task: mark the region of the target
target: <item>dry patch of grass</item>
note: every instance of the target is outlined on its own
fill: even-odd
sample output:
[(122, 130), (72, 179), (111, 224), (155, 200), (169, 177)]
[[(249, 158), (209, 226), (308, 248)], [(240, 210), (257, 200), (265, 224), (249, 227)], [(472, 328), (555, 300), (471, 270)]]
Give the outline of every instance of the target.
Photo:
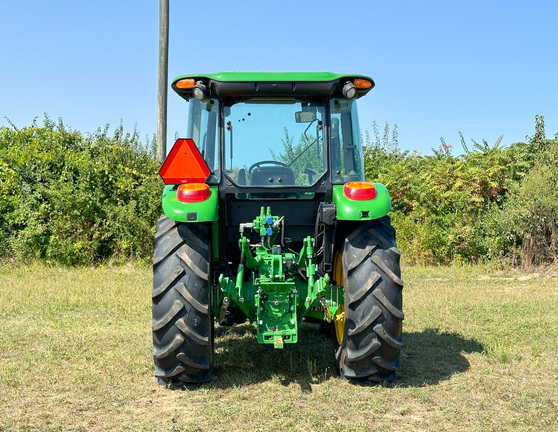
[(151, 353), (150, 311), (151, 269), (134, 267), (62, 269), (32, 264), (29, 268), (0, 266), (0, 431), (103, 431), (107, 430), (176, 431), (311, 431), (325, 429), (332, 431), (401, 431), (416, 430), (439, 431), (483, 430), (490, 431), (558, 431), (558, 278), (552, 274), (527, 275), (510, 272), (488, 272), (480, 268), (404, 268), (405, 294), (404, 348), (400, 375), (393, 384), (377, 386), (353, 384), (340, 380), (334, 366), (331, 340), (310, 325), (302, 327), (299, 343), (280, 350), (256, 344), (254, 328), (248, 324), (230, 328), (216, 327), (216, 372), (212, 383), (180, 389), (166, 389), (154, 380)]

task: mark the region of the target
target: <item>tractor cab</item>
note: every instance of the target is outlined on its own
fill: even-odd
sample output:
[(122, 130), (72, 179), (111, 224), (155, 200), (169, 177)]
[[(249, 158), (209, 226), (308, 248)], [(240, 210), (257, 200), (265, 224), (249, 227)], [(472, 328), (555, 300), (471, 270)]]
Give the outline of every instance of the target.
[[(261, 207), (273, 206), (277, 213), (285, 216), (286, 235), (299, 247), (305, 237), (314, 234), (320, 204), (347, 199), (342, 185), (350, 184), (359, 193), (364, 184), (364, 165), (357, 110), (357, 99), (368, 93), (375, 85), (371, 78), (358, 75), (343, 75), (328, 73), (221, 73), (209, 75), (189, 75), (176, 78), (171, 87), (189, 103), (187, 137), (194, 142), (210, 173), (205, 183), (218, 195), (219, 204), (211, 215), (220, 221), (220, 244), (215, 246), (223, 258), (238, 241), (238, 225), (245, 222), (248, 214), (258, 214)], [(175, 192), (177, 184), (166, 188), (162, 206), (166, 213), (186, 222), (202, 221), (205, 205), (196, 201), (196, 211), (189, 211), (186, 204), (176, 206)], [(374, 203), (383, 202), (383, 210), (390, 205), (388, 195), (380, 186), (382, 198)], [(370, 211), (365, 209), (359, 219), (370, 220)], [(165, 164), (172, 164), (172, 159), (168, 158)]]
[(231, 186), (228, 193), (234, 193), (237, 199), (307, 199), (314, 193), (330, 189), (332, 184), (343, 184), (349, 181), (364, 181), (364, 171), (356, 102), (357, 98), (367, 93), (375, 85), (371, 79), (331, 74), (267, 74), (243, 74), (231, 73), (202, 76), (187, 76), (176, 79), (172, 85), (178, 94), (189, 101), (188, 130), (187, 134), (198, 146), (211, 172), (208, 184)]

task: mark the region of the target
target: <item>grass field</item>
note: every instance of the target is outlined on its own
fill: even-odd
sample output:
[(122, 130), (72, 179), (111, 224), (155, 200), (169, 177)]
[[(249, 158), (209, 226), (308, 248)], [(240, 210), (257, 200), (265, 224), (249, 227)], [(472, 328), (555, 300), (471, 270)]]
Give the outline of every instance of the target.
[(32, 264), (29, 268), (0, 266), (0, 430), (5, 431), (135, 431), (321, 431), (558, 431), (558, 276), (488, 271), (481, 268), (404, 268), (404, 346), (399, 376), (393, 384), (364, 386), (340, 380), (334, 366), (331, 341), (311, 326), (302, 326), (300, 342), (280, 350), (256, 344), (254, 328), (247, 324), (231, 328), (216, 328), (216, 373), (211, 383), (184, 389), (168, 389), (155, 383), (151, 354), (150, 269), (142, 267), (61, 269)]

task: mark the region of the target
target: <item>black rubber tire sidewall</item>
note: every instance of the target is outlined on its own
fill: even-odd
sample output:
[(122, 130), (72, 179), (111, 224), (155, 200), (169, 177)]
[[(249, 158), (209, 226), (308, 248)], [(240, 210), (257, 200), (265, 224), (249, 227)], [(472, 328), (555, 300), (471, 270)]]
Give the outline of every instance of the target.
[(343, 341), (336, 351), (337, 362), (341, 376), (347, 379), (363, 379), (373, 381), (392, 381), (395, 377), (395, 371), (399, 369), (403, 313), (402, 308), (402, 292), (403, 284), (400, 276), (400, 253), (395, 244), (395, 232), (388, 216), (380, 219), (363, 223), (347, 236), (341, 249), (344, 278), (345, 321)]
[(211, 233), (209, 224), (199, 223), (180, 223), (163, 216), (158, 221), (153, 264), (153, 284), (152, 307), (155, 374), (161, 383), (193, 383), (210, 381), (213, 364), (213, 321), (209, 307), (211, 268)]

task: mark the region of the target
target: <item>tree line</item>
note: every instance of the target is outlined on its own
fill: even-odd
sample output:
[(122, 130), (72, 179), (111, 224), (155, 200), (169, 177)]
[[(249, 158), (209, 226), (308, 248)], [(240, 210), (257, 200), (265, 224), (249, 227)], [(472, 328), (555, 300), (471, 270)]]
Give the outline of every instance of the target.
[[(367, 180), (385, 183), (392, 198), (391, 219), (397, 230), (398, 244), (407, 262), (414, 264), (476, 263), (496, 260), (515, 265), (540, 265), (555, 262), (558, 252), (558, 135), (551, 139), (546, 138), (544, 118), (536, 116), (534, 134), (523, 142), (502, 147), (500, 139), (493, 144), (473, 141), (469, 147), (461, 134), (462, 155), (454, 156), (445, 141), (430, 156), (401, 150), (398, 145), (397, 128), (386, 125), (381, 134), (374, 122), (372, 133), (364, 131), (362, 135)], [(45, 116), (42, 126), (35, 121), (25, 128), (0, 127), (0, 258), (20, 260), (36, 259), (71, 265), (135, 259), (150, 261), (152, 254), (152, 244), (156, 222), (160, 214), (162, 183), (159, 176), (153, 143), (141, 141), (137, 133), (124, 133), (121, 125), (111, 134), (108, 127), (85, 135)]]
[(162, 189), (154, 149), (142, 143), (137, 133), (125, 134), (121, 125), (111, 135), (108, 126), (88, 135), (68, 128), (60, 119), (57, 123), (46, 116), (41, 126), (35, 120), (32, 125), (19, 129), (14, 126), (0, 128), (0, 255), (21, 261), (37, 259), (66, 264), (88, 264), (116, 260), (120, 261), (132, 258), (147, 260), (151, 253), (155, 225), (160, 213), (160, 200)]
[(387, 124), (382, 135), (375, 124), (373, 137), (364, 132), (366, 179), (386, 184), (392, 198), (392, 221), (397, 230), (398, 243), (406, 260), (411, 263), (444, 264), (459, 262), (473, 263), (500, 260), (514, 265), (531, 266), (555, 262), (558, 252), (558, 134), (552, 139), (546, 139), (544, 118), (538, 115), (535, 120), (535, 133), (524, 142), (518, 142), (506, 147), (501, 145), (501, 138), (491, 145), (485, 140), (479, 143), (473, 140), (470, 147), (460, 133), (464, 153), (453, 157), (451, 148), (443, 139), (439, 148), (433, 150), (433, 155), (424, 156), (416, 152), (401, 151), (398, 146), (396, 126), (390, 135)]

